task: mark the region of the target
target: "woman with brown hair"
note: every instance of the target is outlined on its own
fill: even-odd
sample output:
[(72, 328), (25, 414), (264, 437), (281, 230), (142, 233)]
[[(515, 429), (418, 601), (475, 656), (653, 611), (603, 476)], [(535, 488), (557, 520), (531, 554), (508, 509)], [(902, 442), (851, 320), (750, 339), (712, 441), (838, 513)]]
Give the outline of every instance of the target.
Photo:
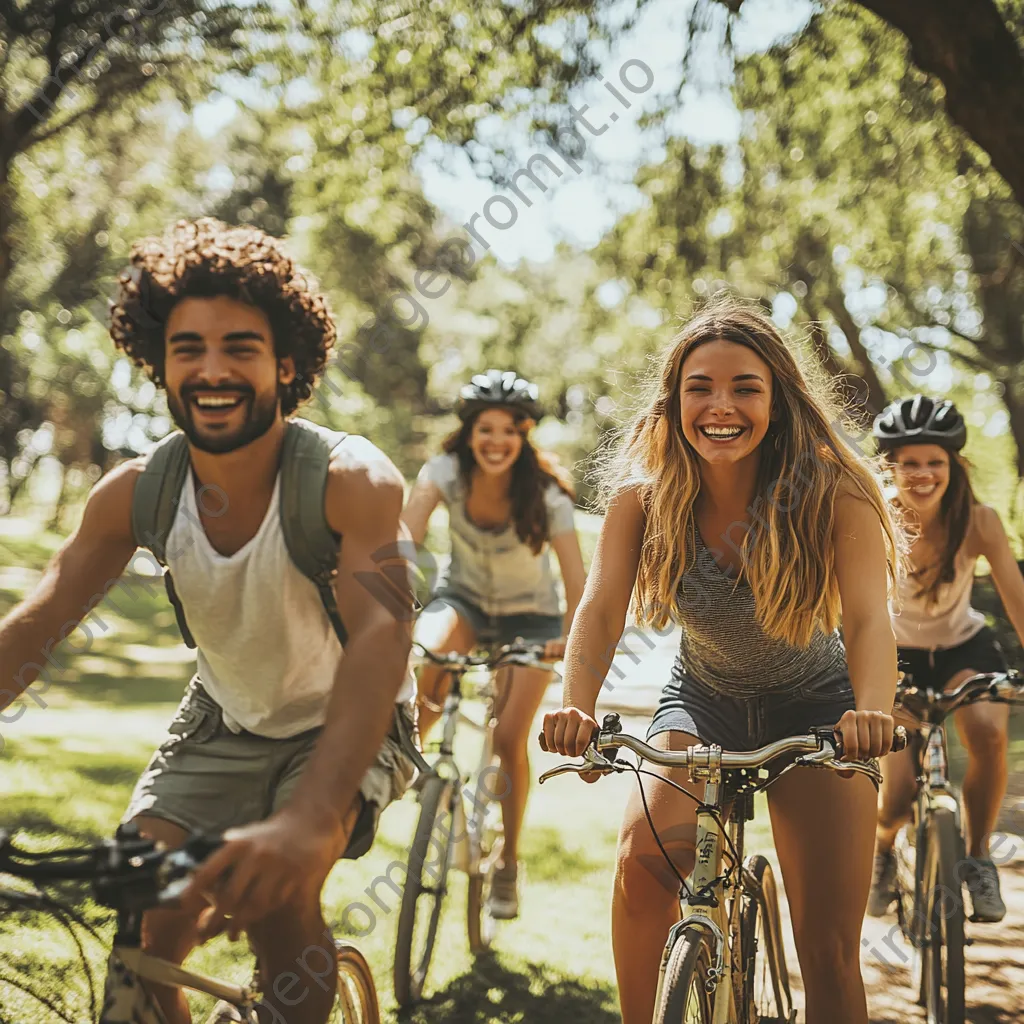
[[(899, 665), (917, 684), (939, 690), (955, 688), (974, 673), (1006, 671), (1004, 656), (982, 613), (970, 606), (976, 561), (984, 555), (1011, 623), (1024, 643), (1024, 583), (997, 512), (977, 502), (961, 452), (966, 442), (966, 423), (952, 402), (916, 395), (894, 402), (875, 419), (874, 435), (879, 449), (886, 454), (895, 476), (896, 500), (913, 532), (910, 573), (901, 585), (898, 605), (893, 608), (892, 621), (899, 648)], [(996, 867), (988, 855), (988, 842), (1006, 789), (1009, 706), (980, 701), (955, 711), (954, 720), (968, 754), (968, 767), (962, 788), (969, 854), (964, 870), (976, 921), (996, 922), (1005, 916)], [(897, 831), (909, 815), (916, 789), (913, 755), (909, 749), (886, 758), (877, 838), (874, 877), (867, 912), (882, 917), (894, 900), (895, 862), (892, 851)]]
[[(492, 370), (474, 377), (461, 391), (458, 412), (462, 425), (443, 442), (443, 453), (426, 462), (408, 499), (403, 517), (417, 546), (424, 542), (431, 513), (441, 501), (448, 507), (452, 557), (446, 578), (417, 623), (416, 639), (431, 651), (464, 653), (481, 644), (505, 644), (518, 640), (545, 645), (545, 658), (559, 659), (583, 589), (585, 573), (574, 521), (574, 491), (568, 477), (551, 456), (533, 447), (528, 434), (540, 414), (537, 387), (509, 371)], [(503, 694), (493, 741), (509, 788), (502, 801), (504, 832), (503, 863), (498, 866), (491, 888), (490, 913), (498, 920), (518, 916), (518, 843), (530, 782), (527, 743), (530, 728), (551, 677), (547, 670), (518, 667), (499, 673)], [(450, 681), (448, 674), (437, 666), (425, 665), (419, 674), (419, 730), (423, 738), (435, 722)], [(566, 608), (561, 610), (550, 558), (552, 548), (557, 557), (565, 589)]]
[[(760, 313), (732, 301), (715, 303), (689, 321), (664, 355), (651, 395), (608, 467), (608, 509), (584, 596), (574, 622), (566, 654), (564, 708), (545, 717), (544, 747), (569, 756), (580, 756), (598, 727), (594, 714), (606, 654), (621, 634), (632, 596), (637, 619), (659, 630), (672, 620), (682, 625), (680, 652), (648, 732), (650, 744), (676, 751), (697, 743), (715, 743), (729, 750), (749, 750), (821, 725), (834, 725), (849, 760), (885, 755), (892, 743), (897, 650), (885, 603), (899, 560), (897, 536), (878, 482), (866, 463), (841, 442), (827, 397), (812, 389), (773, 323)], [(861, 924), (869, 888), (877, 793), (867, 778), (796, 768), (768, 789), (768, 803), (804, 982), (807, 1024), (868, 1024), (859, 961)], [(653, 1017), (661, 952), (679, 911), (678, 885), (650, 868), (661, 856), (638, 791), (632, 794), (621, 829), (612, 908), (612, 940), (624, 1024), (647, 1024)], [(684, 878), (694, 866), (695, 802), (665, 783), (647, 786), (647, 803), (657, 832), (673, 836), (667, 852)], [(701, 799), (702, 789), (683, 769), (652, 769)], [(842, 618), (846, 648), (836, 628)]]

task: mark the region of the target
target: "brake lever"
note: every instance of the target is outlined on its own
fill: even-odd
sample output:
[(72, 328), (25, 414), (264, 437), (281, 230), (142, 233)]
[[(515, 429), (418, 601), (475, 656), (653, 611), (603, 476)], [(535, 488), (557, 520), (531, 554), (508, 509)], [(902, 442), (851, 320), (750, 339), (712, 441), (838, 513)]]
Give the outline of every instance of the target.
[(538, 781), (540, 785), (549, 779), (567, 773), (583, 774), (592, 772), (603, 774), (625, 770), (623, 766), (609, 760), (589, 746), (583, 754), (584, 764), (570, 763), (561, 765), (542, 773)]

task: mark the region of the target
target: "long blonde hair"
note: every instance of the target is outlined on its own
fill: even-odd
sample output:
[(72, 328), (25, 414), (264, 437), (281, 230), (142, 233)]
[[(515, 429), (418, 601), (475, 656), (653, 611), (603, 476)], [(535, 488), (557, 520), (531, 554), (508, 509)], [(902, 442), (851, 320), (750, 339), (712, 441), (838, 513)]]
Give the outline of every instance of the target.
[(838, 434), (844, 423), (827, 387), (807, 379), (773, 323), (765, 315), (734, 300), (715, 300), (687, 323), (663, 358), (644, 407), (602, 469), (605, 499), (636, 485), (647, 517), (635, 593), (636, 619), (660, 629), (680, 618), (679, 589), (682, 576), (696, 557), (695, 501), (701, 486), (699, 457), (681, 432), (680, 386), (683, 362), (698, 346), (718, 340), (734, 342), (755, 351), (769, 366), (773, 375), (773, 424), (760, 446), (761, 459), (755, 499), (749, 509), (755, 522), (742, 541), (742, 575), (753, 592), (757, 617), (767, 637), (805, 648), (819, 628), (830, 632), (840, 624), (841, 606), (834, 564), (834, 501), (843, 490), (860, 495), (876, 509), (885, 538), (890, 591), (902, 564), (903, 540), (870, 462), (844, 445)]

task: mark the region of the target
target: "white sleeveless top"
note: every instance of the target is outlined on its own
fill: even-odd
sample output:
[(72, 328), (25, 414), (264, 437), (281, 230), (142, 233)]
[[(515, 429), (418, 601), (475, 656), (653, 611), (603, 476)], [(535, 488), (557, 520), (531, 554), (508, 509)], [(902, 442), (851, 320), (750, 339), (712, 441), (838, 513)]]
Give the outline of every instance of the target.
[(900, 580), (899, 588), (899, 607), (890, 609), (893, 628), (898, 645), (917, 649), (938, 650), (956, 647), (973, 638), (986, 624), (985, 615), (971, 606), (971, 597), (977, 556), (969, 557), (961, 546), (954, 563), (955, 575), (952, 583), (940, 585), (937, 602), (929, 604), (927, 597), (917, 597), (919, 582), (908, 576)]
[[(195, 496), (195, 482), (190, 469), (183, 486), (178, 511), (167, 541), (166, 558), (189, 628), (197, 644), (198, 676), (204, 688), (223, 710), (225, 723), (233, 732), (244, 730), (269, 738), (287, 738), (323, 724), (342, 649), (313, 583), (298, 570), (288, 553), (279, 520), (279, 476), (265, 515), (256, 535), (232, 556), (221, 555), (212, 547), (201, 524)], [(397, 701), (411, 701), (415, 691), (413, 676), (408, 673)]]

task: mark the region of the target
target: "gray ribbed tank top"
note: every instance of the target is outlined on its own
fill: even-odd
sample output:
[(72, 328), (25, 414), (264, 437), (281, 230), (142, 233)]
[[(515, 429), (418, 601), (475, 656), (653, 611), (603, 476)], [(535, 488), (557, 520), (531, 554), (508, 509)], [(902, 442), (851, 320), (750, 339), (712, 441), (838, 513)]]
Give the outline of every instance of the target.
[(766, 636), (756, 616), (754, 596), (747, 582), (729, 576), (720, 569), (696, 530), (696, 560), (682, 576), (679, 591), (679, 612), (682, 628), (679, 653), (672, 675), (678, 681), (680, 672), (717, 691), (732, 697), (746, 698), (770, 693), (791, 692), (811, 683), (844, 676), (848, 673), (844, 646), (837, 630), (829, 634), (818, 630), (806, 650)]

